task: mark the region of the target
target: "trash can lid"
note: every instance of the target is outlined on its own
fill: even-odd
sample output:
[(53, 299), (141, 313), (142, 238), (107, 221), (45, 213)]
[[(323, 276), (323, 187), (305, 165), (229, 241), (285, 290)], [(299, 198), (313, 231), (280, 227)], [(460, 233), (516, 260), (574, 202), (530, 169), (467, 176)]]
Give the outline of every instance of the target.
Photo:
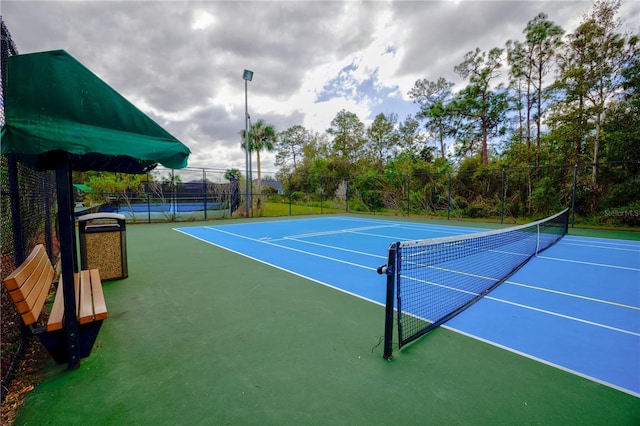
[(93, 214), (88, 214), (80, 216), (77, 220), (82, 222), (86, 221), (102, 219), (106, 219), (125, 220), (125, 216), (123, 214), (111, 213), (91, 213)]

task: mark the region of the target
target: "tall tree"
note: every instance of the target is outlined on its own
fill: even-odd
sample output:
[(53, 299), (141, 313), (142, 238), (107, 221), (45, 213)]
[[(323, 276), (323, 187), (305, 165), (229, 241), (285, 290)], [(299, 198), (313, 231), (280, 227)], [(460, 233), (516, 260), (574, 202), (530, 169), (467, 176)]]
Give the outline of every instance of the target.
[(402, 152), (415, 156), (422, 148), (422, 144), (424, 143), (424, 136), (420, 131), (420, 123), (412, 115), (406, 117), (404, 122), (400, 123), (398, 128), (399, 138), (399, 144), (402, 149)]
[(311, 137), (311, 133), (301, 125), (295, 125), (278, 134), (278, 141), (276, 146), (277, 152), (276, 154), (275, 165), (281, 168), (284, 173), (290, 173), (296, 170), (302, 159), (302, 150), (304, 145), (310, 141)]
[(531, 63), (531, 59), (525, 49), (525, 45), (519, 41), (508, 40), (506, 45), (507, 55), (507, 61), (510, 66), (509, 75), (509, 83), (510, 87), (516, 94), (511, 98), (518, 113), (518, 131), (514, 140), (521, 143), (524, 142), (528, 152), (531, 146), (531, 121), (532, 97), (531, 76), (532, 70)]
[(261, 173), (261, 164), (260, 151), (273, 151), (276, 140), (276, 133), (273, 125), (267, 124), (261, 119), (252, 124), (249, 130), (249, 150), (256, 153), (257, 169), (258, 173), (257, 188), (258, 195), (257, 204), (257, 209), (261, 215), (263, 209), (262, 200)]
[(331, 122), (331, 127), (327, 129), (327, 133), (332, 139), (332, 153), (336, 158), (340, 164), (339, 168), (347, 175), (352, 173), (352, 167), (358, 160), (362, 158), (362, 148), (365, 142), (365, 126), (355, 113), (342, 109)]
[[(607, 113), (604, 136), (606, 141), (607, 160), (612, 161), (632, 162), (640, 159), (640, 112), (640, 55), (636, 55), (622, 74), (623, 80), (622, 85), (621, 98), (612, 105)], [(630, 165), (636, 172), (640, 170), (640, 164)], [(640, 175), (635, 178), (640, 180)]]
[(542, 119), (544, 112), (544, 80), (551, 69), (557, 48), (561, 45), (564, 31), (547, 18), (546, 14), (540, 13), (534, 19), (530, 20), (524, 30), (525, 42), (508, 40), (507, 45), (507, 59), (510, 65), (510, 75), (511, 85), (518, 91), (519, 111), (525, 110), (525, 118), (521, 119), (520, 134), (526, 141), (527, 148), (531, 148), (532, 111), (536, 129), (536, 166), (539, 166), (539, 154), (541, 137)]
[(552, 21), (548, 20), (548, 16), (544, 13), (540, 13), (532, 20), (528, 24), (524, 31), (526, 36), (526, 44), (531, 53), (532, 77), (532, 84), (535, 89), (536, 112), (535, 116), (536, 130), (536, 168), (539, 164), (539, 153), (540, 149), (543, 109), (544, 87), (543, 88), (544, 79), (551, 69), (556, 51), (562, 44), (562, 37), (564, 30)]
[(416, 118), (425, 121), (425, 129), (432, 135), (439, 145), (441, 158), (445, 158), (446, 152), (445, 139), (453, 134), (452, 115), (450, 108), (450, 104), (453, 96), (451, 90), (454, 84), (448, 81), (444, 78), (440, 77), (437, 81), (433, 82), (426, 79), (417, 80), (413, 88), (409, 91), (408, 95), (420, 106), (420, 110)]
[(461, 126), (462, 132), (458, 132), (459, 152), (464, 155), (474, 151), (479, 143), (483, 166), (488, 164), (489, 155), (488, 148), (489, 137), (503, 134), (506, 130), (503, 126), (508, 105), (507, 94), (500, 85), (493, 89), (492, 82), (500, 76), (502, 48), (493, 48), (488, 53), (477, 49), (466, 54), (463, 61), (453, 69), (462, 77), (469, 80), (469, 84), (459, 92), (452, 102), (452, 110), (462, 119)]
[(396, 130), (397, 114), (391, 114), (387, 116), (380, 112), (366, 131), (368, 143), (368, 150), (378, 172), (382, 172), (386, 161), (393, 156), (393, 153), (398, 141), (398, 134)]
[(555, 114), (555, 122), (583, 129), (581, 137), (575, 141), (577, 155), (581, 156), (585, 149), (590, 148), (592, 154), (590, 159), (593, 165), (591, 178), (594, 189), (597, 188), (597, 173), (603, 137), (603, 124), (608, 103), (614, 98), (619, 90), (622, 79), (621, 74), (631, 59), (638, 55), (638, 36), (627, 37), (618, 33), (619, 23), (615, 17), (620, 7), (620, 0), (604, 0), (595, 2), (590, 13), (586, 15), (576, 31), (569, 35), (566, 48), (561, 51), (558, 60), (560, 71), (560, 77), (555, 84), (563, 93), (564, 97), (557, 106)]

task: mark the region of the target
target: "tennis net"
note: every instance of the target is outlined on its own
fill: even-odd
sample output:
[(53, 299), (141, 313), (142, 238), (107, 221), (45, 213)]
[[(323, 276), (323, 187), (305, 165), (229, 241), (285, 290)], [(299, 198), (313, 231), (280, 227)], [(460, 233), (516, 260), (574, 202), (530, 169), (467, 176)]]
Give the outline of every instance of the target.
[(439, 326), (477, 301), (511, 276), (531, 258), (555, 243), (567, 233), (569, 213), (567, 209), (555, 215), (529, 224), (498, 230), (459, 236), (392, 243), (389, 248), (387, 264), (378, 268), (378, 273), (387, 275), (387, 291), (384, 357), (390, 360), (392, 352), (393, 315), (395, 301), (397, 316), (398, 342), (399, 348)]

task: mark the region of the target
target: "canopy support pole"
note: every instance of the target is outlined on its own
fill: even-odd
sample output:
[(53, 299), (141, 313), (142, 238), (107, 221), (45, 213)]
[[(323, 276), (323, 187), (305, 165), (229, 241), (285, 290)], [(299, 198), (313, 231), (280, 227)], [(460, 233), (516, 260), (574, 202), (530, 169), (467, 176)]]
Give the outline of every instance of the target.
[(80, 367), (80, 350), (76, 309), (74, 281), (75, 266), (77, 263), (75, 247), (75, 221), (72, 207), (71, 178), (71, 168), (65, 154), (61, 153), (56, 165), (56, 187), (58, 207), (59, 229), (59, 238), (62, 272), (62, 281), (64, 296), (65, 329), (66, 335), (68, 359), (68, 369), (72, 370)]

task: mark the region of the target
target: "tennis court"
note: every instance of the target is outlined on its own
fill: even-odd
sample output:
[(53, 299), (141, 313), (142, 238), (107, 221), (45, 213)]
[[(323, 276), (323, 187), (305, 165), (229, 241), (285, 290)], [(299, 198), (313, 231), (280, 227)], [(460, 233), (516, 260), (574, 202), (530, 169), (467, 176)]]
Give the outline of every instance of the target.
[[(465, 228), (432, 226), (417, 218), (393, 220), (378, 217), (350, 215), (343, 217), (316, 216), (305, 220), (261, 219), (181, 224), (181, 232), (175, 232), (175, 222), (126, 226), (129, 278), (102, 283), (109, 311), (91, 355), (73, 372), (51, 360), (46, 364), (43, 380), (28, 394), (15, 425), (40, 424), (94, 425), (133, 424), (148, 425), (205, 424), (262, 425), (517, 424), (604, 424), (637, 425), (640, 420), (640, 399), (635, 393), (608, 386), (524, 356), (448, 328), (469, 315), (480, 315), (500, 292), (514, 285), (505, 284), (444, 326), (395, 352), (391, 363), (383, 359), (382, 343), (385, 310), (380, 304), (386, 280), (374, 270), (385, 262), (389, 240), (405, 234), (404, 238), (451, 235), (479, 230), (469, 223), (435, 221)], [(639, 239), (637, 234), (575, 230), (569, 233)], [(542, 254), (549, 257), (565, 244), (557, 244)], [(583, 237), (567, 236), (561, 241), (582, 243)], [(615, 245), (638, 244), (621, 241), (595, 240)], [(493, 322), (500, 323), (505, 313), (495, 312)], [(226, 244), (226, 249), (205, 241), (205, 238)], [(520, 332), (533, 334), (536, 326)]]
[[(640, 300), (640, 242), (566, 236), (561, 241), (533, 259), (487, 296), (445, 324), (447, 328), (490, 344), (528, 357), (638, 397), (640, 393)], [(466, 228), (363, 218), (333, 216), (329, 217), (180, 228), (175, 230), (205, 242), (377, 304), (385, 303), (385, 279), (376, 274), (377, 267), (386, 262), (387, 250), (391, 242), (460, 235), (483, 230), (476, 228)], [(498, 255), (492, 262), (501, 262)]]

